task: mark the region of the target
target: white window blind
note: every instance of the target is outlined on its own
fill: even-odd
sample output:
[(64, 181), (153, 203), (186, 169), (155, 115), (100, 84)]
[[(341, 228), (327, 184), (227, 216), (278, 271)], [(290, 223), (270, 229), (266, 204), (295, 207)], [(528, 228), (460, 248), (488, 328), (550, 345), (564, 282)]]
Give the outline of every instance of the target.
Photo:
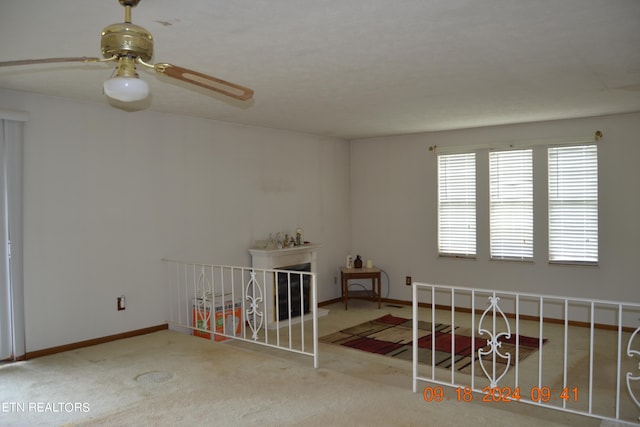
[(532, 152), (531, 148), (521, 150), (495, 151), (489, 152), (490, 166), (490, 251), (492, 259), (504, 259), (529, 260), (533, 258), (533, 185)]
[(549, 195), (549, 260), (553, 262), (598, 263), (598, 191), (597, 146), (593, 144), (577, 146), (552, 147), (548, 149)]
[(475, 153), (458, 154), (438, 155), (438, 181), (439, 249), (441, 255), (476, 256), (476, 164)]

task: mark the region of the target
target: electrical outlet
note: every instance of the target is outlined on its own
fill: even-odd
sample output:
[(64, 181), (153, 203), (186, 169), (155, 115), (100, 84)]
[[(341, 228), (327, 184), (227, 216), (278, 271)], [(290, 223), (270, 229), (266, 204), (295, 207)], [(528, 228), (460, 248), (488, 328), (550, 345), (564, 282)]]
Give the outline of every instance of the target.
[(337, 276), (334, 276), (333, 281), (335, 286), (336, 283), (337, 285)]
[(412, 277), (410, 276), (406, 276), (405, 283), (407, 286), (411, 286), (412, 284)]
[(125, 299), (124, 295), (117, 297), (117, 309), (118, 311), (125, 310)]

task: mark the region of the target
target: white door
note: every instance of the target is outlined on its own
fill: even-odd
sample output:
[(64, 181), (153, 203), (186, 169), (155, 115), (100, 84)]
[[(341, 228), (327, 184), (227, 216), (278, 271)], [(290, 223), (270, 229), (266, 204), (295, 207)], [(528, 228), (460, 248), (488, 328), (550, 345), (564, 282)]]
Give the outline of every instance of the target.
[(22, 284), (22, 151), (22, 134), (23, 122), (13, 120), (4, 120), (0, 116), (0, 361), (12, 360), (25, 354), (23, 289)]

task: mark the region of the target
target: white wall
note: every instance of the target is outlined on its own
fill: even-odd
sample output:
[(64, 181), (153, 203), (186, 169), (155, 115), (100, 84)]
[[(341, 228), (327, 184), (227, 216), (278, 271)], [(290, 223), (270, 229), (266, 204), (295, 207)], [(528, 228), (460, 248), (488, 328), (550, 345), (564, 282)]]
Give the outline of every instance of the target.
[[(348, 252), (370, 258), (389, 273), (391, 280), (390, 298), (410, 300), (410, 288), (404, 285), (404, 276), (412, 275), (415, 280), (453, 285), (496, 288), (640, 302), (636, 262), (640, 257), (640, 193), (637, 189), (640, 179), (640, 114), (634, 114), (371, 139), (350, 142), (297, 133), (229, 124), (147, 111), (128, 113), (103, 105), (78, 102), (0, 89), (0, 108), (26, 111), (31, 115), (25, 129), (25, 180), (24, 215), (27, 352), (160, 324), (166, 320), (161, 258), (172, 258), (237, 265), (250, 265), (249, 246), (273, 232), (303, 227), (306, 239), (323, 244), (319, 254), (319, 301), (339, 297), (339, 286), (332, 282)], [(437, 225), (436, 156), (426, 150), (428, 146), (467, 145), (519, 140), (590, 135), (599, 128), (605, 136), (599, 147), (600, 175), (600, 266), (595, 268), (547, 265), (543, 239), (537, 238), (534, 264), (488, 261), (486, 201), (479, 201), (480, 226), (478, 260), (445, 259), (437, 257)], [(127, 295), (127, 311), (116, 312), (116, 296)], [(547, 224), (538, 215), (535, 226), (539, 229)]]
[[(405, 276), (410, 275), (417, 281), (467, 287), (501, 289), (539, 293), (640, 302), (640, 286), (638, 268), (640, 256), (640, 132), (640, 114), (623, 115), (420, 134), (353, 141), (351, 149), (352, 211), (352, 250), (372, 260), (389, 273), (391, 280), (390, 298), (410, 300), (410, 287), (404, 285)], [(488, 182), (478, 182), (480, 197), (478, 201), (478, 256), (476, 260), (440, 258), (437, 251), (437, 170), (436, 155), (427, 151), (429, 146), (461, 146), (553, 138), (592, 136), (597, 129), (605, 134), (599, 146), (599, 267), (548, 265), (546, 249), (546, 201), (536, 206), (534, 263), (489, 261), (488, 222)], [(546, 175), (537, 174), (537, 184), (545, 185)]]
[[(27, 352), (161, 324), (166, 321), (161, 258), (232, 265), (250, 265), (249, 247), (258, 239), (266, 239), (270, 232), (304, 229), (305, 239), (322, 244), (318, 257), (319, 301), (338, 297), (338, 287), (332, 283), (336, 265), (341, 264), (349, 246), (349, 145), (346, 141), (284, 131), (249, 127), (146, 111), (128, 113), (100, 104), (91, 104), (0, 89), (0, 108), (27, 111), (31, 117), (25, 126), (24, 179), (24, 269)], [(123, 294), (127, 297), (127, 310), (116, 311), (116, 297)]]

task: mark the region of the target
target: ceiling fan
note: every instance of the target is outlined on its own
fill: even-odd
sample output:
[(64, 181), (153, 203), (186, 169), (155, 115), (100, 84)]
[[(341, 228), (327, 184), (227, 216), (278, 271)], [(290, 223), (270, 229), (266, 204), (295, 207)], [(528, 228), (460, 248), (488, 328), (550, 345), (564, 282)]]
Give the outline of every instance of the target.
[(104, 58), (92, 57), (70, 57), (35, 59), (19, 60), (0, 62), (0, 67), (50, 63), (77, 62), (89, 63), (98, 62), (117, 62), (117, 66), (112, 76), (104, 82), (104, 92), (108, 97), (125, 102), (131, 102), (143, 100), (148, 96), (149, 91), (148, 84), (137, 75), (136, 64), (147, 68), (154, 69), (157, 73), (225, 95), (240, 100), (249, 100), (253, 95), (253, 90), (246, 87), (211, 76), (168, 63), (151, 64), (147, 62), (153, 57), (153, 39), (151, 34), (142, 27), (131, 23), (131, 9), (137, 5), (140, 0), (118, 0), (125, 9), (125, 18), (123, 23), (111, 24), (103, 29), (101, 35), (101, 51)]

